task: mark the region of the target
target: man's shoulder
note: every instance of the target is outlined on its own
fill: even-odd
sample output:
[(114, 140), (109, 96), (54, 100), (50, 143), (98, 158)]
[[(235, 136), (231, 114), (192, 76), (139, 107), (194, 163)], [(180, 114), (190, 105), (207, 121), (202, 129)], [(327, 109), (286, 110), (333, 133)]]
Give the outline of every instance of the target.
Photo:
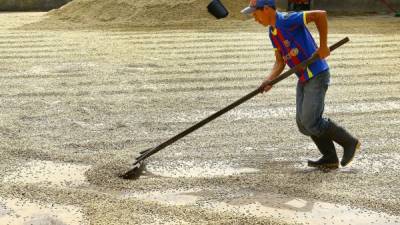
[(292, 27), (294, 25), (298, 25), (303, 23), (303, 12), (277, 12), (277, 22), (276, 20), (277, 27), (284, 28)]
[(277, 12), (278, 15), (278, 19), (283, 20), (289, 20), (294, 18), (295, 17), (300, 16), (304, 13), (300, 11), (301, 12), (288, 11), (290, 12)]

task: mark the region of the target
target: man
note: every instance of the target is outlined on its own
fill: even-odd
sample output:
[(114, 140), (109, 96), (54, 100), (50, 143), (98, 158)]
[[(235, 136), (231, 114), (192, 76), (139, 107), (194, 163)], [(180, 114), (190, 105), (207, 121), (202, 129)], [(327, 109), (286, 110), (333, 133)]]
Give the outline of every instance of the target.
[[(341, 162), (342, 167), (348, 165), (353, 159), (357, 149), (360, 147), (360, 142), (343, 128), (339, 126), (331, 120), (322, 117), (324, 109), (325, 94), (328, 88), (330, 77), (328, 63), (323, 59), (330, 55), (330, 51), (327, 45), (327, 34), (328, 28), (327, 19), (327, 15), (325, 11), (315, 11), (284, 13), (277, 12), (274, 0), (251, 0), (249, 6), (241, 11), (243, 14), (251, 14), (257, 22), (264, 26), (269, 26), (269, 36), (275, 51), (275, 55), (276, 61), (270, 73), (262, 83), (263, 93), (268, 91), (273, 87), (268, 83), (281, 74), (286, 64), (293, 67), (316, 53), (321, 59), (296, 73), (299, 78), (296, 93), (296, 121), (300, 132), (306, 136), (310, 136), (323, 156), (317, 161), (308, 160), (308, 166), (326, 169), (336, 169), (340, 166), (333, 140), (344, 148), (344, 153)], [(311, 34), (305, 25), (311, 22), (315, 23), (319, 33), (319, 37), (320, 47), (318, 48)]]

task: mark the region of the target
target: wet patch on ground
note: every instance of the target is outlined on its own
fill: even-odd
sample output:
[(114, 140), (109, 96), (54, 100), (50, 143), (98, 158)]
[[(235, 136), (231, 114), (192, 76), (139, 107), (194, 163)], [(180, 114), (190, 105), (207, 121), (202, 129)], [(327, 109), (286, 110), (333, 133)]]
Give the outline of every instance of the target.
[(400, 216), (392, 216), (385, 213), (375, 212), (370, 210), (353, 208), (348, 206), (317, 201), (313, 201), (297, 198), (292, 198), (280, 195), (266, 193), (248, 192), (252, 195), (221, 202), (208, 202), (204, 207), (222, 212), (239, 213), (247, 216), (264, 217), (273, 217), (289, 223), (316, 224), (349, 225), (347, 224), (358, 225), (392, 225), (399, 224), (400, 220)]
[(169, 190), (157, 191), (135, 192), (127, 192), (123, 193), (121, 197), (124, 198), (135, 198), (144, 201), (157, 202), (163, 204), (180, 206), (189, 205), (193, 205), (199, 200), (199, 196), (195, 193), (199, 192), (199, 190), (193, 189), (189, 190)]
[(245, 173), (254, 173), (260, 171), (256, 168), (242, 167), (235, 166), (228, 162), (224, 162), (196, 161), (190, 161), (176, 160), (176, 161), (165, 163), (166, 162), (155, 161), (150, 164), (146, 165), (146, 170), (150, 173), (154, 175), (165, 177), (173, 177), (177, 178), (182, 177), (191, 177), (204, 178), (226, 176), (237, 175)]
[(47, 224), (56, 225), (81, 225), (85, 224), (82, 212), (80, 208), (74, 206), (70, 206), (55, 204), (51, 204), (37, 203), (29, 202), (25, 200), (15, 199), (6, 199), (0, 198), (0, 224), (21, 225), (43, 225)]
[(59, 163), (51, 161), (30, 161), (21, 167), (17, 168), (17, 170), (5, 176), (3, 180), (4, 183), (12, 183), (35, 184), (62, 187), (62, 186), (71, 187), (75, 187), (88, 185), (88, 183), (85, 176), (85, 172), (91, 168), (91, 166), (71, 164), (69, 163)]
[(277, 194), (249, 191), (241, 192), (225, 193), (224, 196), (230, 196), (229, 200), (221, 201), (217, 199), (209, 198), (210, 192), (213, 197), (216, 193), (212, 190), (207, 191), (198, 189), (177, 190), (170, 190), (143, 192), (125, 192), (120, 196), (123, 198), (135, 198), (141, 201), (158, 203), (163, 205), (178, 206), (191, 206), (196, 205), (203, 209), (215, 212), (239, 215), (247, 217), (272, 218), (283, 222), (292, 223), (308, 224), (357, 225), (397, 225), (400, 221), (400, 217), (390, 215), (385, 213), (338, 204), (292, 197)]

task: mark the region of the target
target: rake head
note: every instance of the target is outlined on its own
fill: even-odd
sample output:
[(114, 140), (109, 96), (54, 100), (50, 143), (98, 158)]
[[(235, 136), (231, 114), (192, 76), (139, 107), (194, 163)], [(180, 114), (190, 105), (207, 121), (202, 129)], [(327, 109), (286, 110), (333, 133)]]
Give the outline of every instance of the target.
[(120, 176), (121, 178), (126, 179), (133, 180), (138, 179), (145, 169), (145, 165), (144, 161), (148, 156), (147, 154), (155, 148), (150, 148), (140, 152), (140, 154), (137, 158), (136, 156), (136, 160), (133, 164), (133, 167), (129, 170)]
[(142, 175), (145, 168), (145, 163), (142, 161), (139, 161), (135, 162), (132, 168), (123, 174), (119, 176), (122, 177), (120, 178), (131, 180), (135, 180), (139, 178)]

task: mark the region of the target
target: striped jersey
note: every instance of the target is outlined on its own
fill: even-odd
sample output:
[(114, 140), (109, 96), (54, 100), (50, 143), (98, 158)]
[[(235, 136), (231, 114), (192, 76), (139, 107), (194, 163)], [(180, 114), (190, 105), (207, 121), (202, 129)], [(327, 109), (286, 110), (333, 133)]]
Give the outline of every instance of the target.
[[(269, 36), (275, 50), (279, 51), (287, 65), (291, 68), (312, 56), (312, 55), (318, 48), (311, 34), (306, 26), (306, 12), (294, 12), (286, 13), (276, 12), (276, 23), (275, 28), (271, 26), (269, 28)], [(324, 59), (320, 59), (308, 66), (308, 67), (296, 73), (301, 83), (304, 83), (313, 77), (330, 68)]]

